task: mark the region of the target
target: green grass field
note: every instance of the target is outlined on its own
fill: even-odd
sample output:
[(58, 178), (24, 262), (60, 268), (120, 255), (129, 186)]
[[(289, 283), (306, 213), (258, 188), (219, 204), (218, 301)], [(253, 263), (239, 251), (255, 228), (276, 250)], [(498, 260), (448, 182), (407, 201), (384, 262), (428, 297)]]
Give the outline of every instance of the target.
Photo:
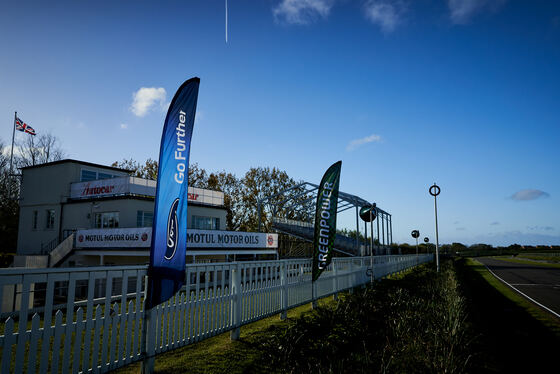
[(551, 263), (560, 263), (560, 253), (556, 253), (552, 252), (553, 253), (543, 253), (539, 254), (539, 253), (518, 254), (517, 257), (519, 258), (523, 258), (531, 260), (540, 261)]
[(506, 261), (510, 262), (515, 263), (530, 265), (542, 266), (547, 267), (560, 268), (560, 263), (552, 262), (545, 262), (545, 260), (539, 260), (541, 259), (523, 257), (517, 256), (518, 257), (504, 256), (495, 256), (495, 258)]

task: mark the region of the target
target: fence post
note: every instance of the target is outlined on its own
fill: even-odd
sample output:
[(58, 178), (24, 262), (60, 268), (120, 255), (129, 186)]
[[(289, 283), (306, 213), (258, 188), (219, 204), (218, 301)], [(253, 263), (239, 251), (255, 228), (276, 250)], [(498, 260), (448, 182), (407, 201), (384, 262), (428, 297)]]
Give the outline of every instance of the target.
[(287, 262), (283, 260), (280, 264), (280, 271), (281, 293), (281, 310), (280, 319), (284, 321), (287, 317), (288, 298), (287, 297)]
[(338, 289), (339, 291), (338, 284), (338, 279), (336, 263), (337, 263), (336, 259), (333, 259), (332, 263), (333, 277), (333, 292), (334, 290), (333, 296), (333, 300), (338, 300)]
[(354, 292), (354, 288), (356, 284), (355, 280), (356, 276), (354, 272), (354, 263), (352, 258), (351, 257), (349, 269), (350, 279), (350, 287), (348, 291), (351, 294), (355, 293)]
[[(156, 307), (155, 306), (148, 310), (146, 310), (146, 301), (148, 285), (148, 277), (146, 277), (146, 286), (144, 292), (144, 319), (142, 325), (142, 336), (145, 338), (142, 347), (144, 351), (144, 357), (141, 366), (141, 374), (150, 374), (154, 372), (155, 356), (156, 320), (157, 316), (153, 312)], [(98, 349), (96, 346), (94, 349)]]
[(231, 325), (233, 328), (230, 334), (230, 340), (238, 340), (240, 336), (241, 314), (242, 301), (241, 282), (241, 276), (238, 262), (235, 264), (231, 271), (232, 298), (231, 301)]

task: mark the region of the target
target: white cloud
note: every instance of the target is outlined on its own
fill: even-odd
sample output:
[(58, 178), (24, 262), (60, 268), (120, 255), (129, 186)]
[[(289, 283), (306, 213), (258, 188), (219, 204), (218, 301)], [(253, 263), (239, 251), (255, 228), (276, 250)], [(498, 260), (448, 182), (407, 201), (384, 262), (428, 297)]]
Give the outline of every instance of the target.
[(351, 151), (365, 144), (373, 142), (380, 142), (381, 140), (381, 136), (374, 134), (371, 135), (360, 139), (358, 139), (352, 140), (347, 146), (347, 151)]
[(532, 189), (525, 189), (517, 192), (513, 194), (510, 198), (513, 200), (519, 201), (523, 201), (534, 200), (542, 197), (545, 198), (550, 196), (548, 193), (540, 190)]
[(366, 18), (374, 24), (378, 25), (384, 33), (388, 33), (394, 31), (398, 25), (402, 23), (404, 14), (406, 9), (405, 5), (402, 1), (396, 0), (368, 0), (364, 5), (364, 10)]
[(334, 0), (282, 0), (273, 10), (273, 14), (276, 20), (282, 22), (293, 24), (308, 24), (315, 21), (318, 18), (327, 18), (334, 3)]
[(460, 24), (464, 24), (468, 22), (473, 15), (480, 12), (485, 9), (495, 10), (505, 3), (508, 0), (448, 0), (448, 5), (450, 12), (450, 16), (453, 23)]
[(164, 110), (166, 103), (166, 90), (160, 86), (159, 88), (153, 87), (141, 87), (139, 90), (133, 93), (133, 101), (130, 108), (135, 115), (139, 117), (143, 117), (158, 104)]
[(527, 226), (527, 230), (532, 231), (554, 231), (554, 227), (550, 226)]
[(121, 123), (120, 125), (120, 129), (123, 129), (124, 130), (128, 128), (128, 125), (124, 123)]
[[(22, 150), (23, 148), (17, 145), (14, 145), (13, 149), (13, 153), (14, 157), (23, 155), (23, 151)], [(11, 144), (7, 146), (5, 146), (1, 149), (2, 153), (4, 156), (9, 158), (11, 154)]]

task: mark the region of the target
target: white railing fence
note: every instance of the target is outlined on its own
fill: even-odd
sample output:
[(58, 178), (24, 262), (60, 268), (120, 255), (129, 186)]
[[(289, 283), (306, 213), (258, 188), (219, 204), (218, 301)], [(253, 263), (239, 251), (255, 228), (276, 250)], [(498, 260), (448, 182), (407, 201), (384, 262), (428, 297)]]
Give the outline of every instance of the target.
[[(147, 344), (143, 341), (144, 301), (146, 266), (119, 266), (88, 268), (46, 269), (4, 269), (0, 271), (0, 293), (2, 322), (0, 326), (1, 373), (103, 373), (136, 361), (228, 331), (232, 331), (232, 338), (238, 338), (240, 326), (279, 313), (284, 317), (287, 309), (312, 301), (311, 278), (311, 259), (200, 264), (187, 264), (186, 285), (173, 298), (153, 309), (147, 331)], [(370, 257), (336, 258), (315, 284), (316, 297), (323, 297), (367, 283), (371, 278), (367, 270), (370, 266)], [(377, 279), (432, 260), (434, 255), (420, 255), (374, 256), (374, 274)]]

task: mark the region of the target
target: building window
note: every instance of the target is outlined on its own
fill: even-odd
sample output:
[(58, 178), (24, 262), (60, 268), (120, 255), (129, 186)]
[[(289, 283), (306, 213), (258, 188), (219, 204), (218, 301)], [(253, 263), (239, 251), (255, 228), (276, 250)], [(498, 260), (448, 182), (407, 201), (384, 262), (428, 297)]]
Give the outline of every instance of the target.
[(82, 169), (81, 172), (81, 180), (82, 182), (91, 181), (97, 179), (97, 173), (94, 171), (86, 170)]
[(193, 214), (192, 219), (192, 223), (193, 229), (212, 230), (219, 230), (219, 218), (215, 217), (210, 217), (194, 216)]
[(119, 212), (103, 212), (101, 213), (96, 213), (95, 215), (94, 228), (119, 228)]
[(99, 172), (98, 175), (98, 179), (110, 179), (114, 177), (113, 175)]
[(81, 172), (81, 182), (85, 182), (94, 180), (103, 179), (108, 179), (116, 177), (116, 176), (111, 174), (84, 169), (82, 169)]
[(54, 228), (55, 216), (55, 210), (51, 209), (50, 209), (46, 211), (46, 229), (52, 229)]
[(35, 230), (38, 228), (38, 211), (34, 210), (32, 216), (32, 229)]
[(147, 211), (137, 211), (137, 227), (152, 227), (153, 219), (153, 212)]

